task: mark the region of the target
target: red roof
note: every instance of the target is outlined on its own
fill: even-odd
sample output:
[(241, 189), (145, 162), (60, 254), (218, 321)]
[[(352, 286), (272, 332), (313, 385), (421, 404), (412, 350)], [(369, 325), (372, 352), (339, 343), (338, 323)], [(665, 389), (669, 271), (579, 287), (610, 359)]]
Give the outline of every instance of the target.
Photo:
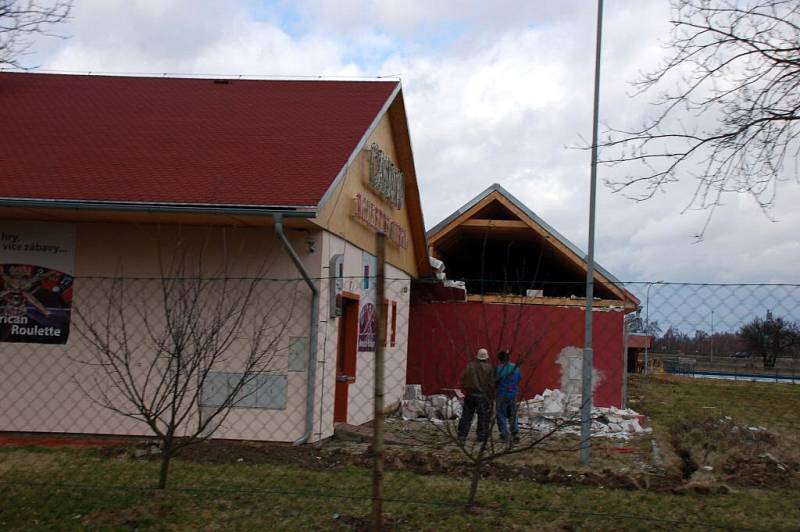
[(627, 348), (639, 348), (643, 349), (652, 347), (652, 342), (653, 336), (645, 334), (637, 333), (629, 333), (627, 339)]
[(0, 198), (83, 200), (126, 202), (272, 206), (316, 206), (398, 84), (394, 81), (300, 81), (195, 79), (0, 73)]

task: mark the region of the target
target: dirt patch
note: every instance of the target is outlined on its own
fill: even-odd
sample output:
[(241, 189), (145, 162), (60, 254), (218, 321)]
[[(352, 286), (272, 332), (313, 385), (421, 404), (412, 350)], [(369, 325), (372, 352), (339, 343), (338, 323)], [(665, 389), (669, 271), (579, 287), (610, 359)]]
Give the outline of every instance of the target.
[(681, 484), (681, 480), (677, 475), (666, 473), (661, 474), (631, 473), (623, 473), (605, 469), (599, 472), (575, 470), (570, 470), (559, 466), (551, 467), (545, 464), (539, 464), (531, 466), (515, 466), (511, 467), (503, 464), (492, 464), (487, 476), (502, 480), (511, 480), (516, 479), (533, 481), (544, 484), (548, 483), (569, 486), (589, 486), (616, 489), (631, 490), (670, 491), (675, 489)]
[[(782, 459), (780, 455), (780, 442), (777, 436), (763, 427), (739, 426), (729, 417), (706, 417), (687, 420), (675, 423), (669, 428), (670, 442), (673, 450), (681, 462), (682, 477), (689, 483), (708, 486), (713, 479), (726, 485), (745, 487), (765, 487), (774, 488), (800, 485), (800, 464)], [(704, 479), (701, 483), (698, 478)]]
[[(367, 445), (329, 443), (318, 446), (295, 446), (280, 444), (211, 440), (186, 447), (178, 455), (178, 459), (210, 464), (289, 464), (316, 470), (324, 470), (346, 467), (372, 468), (373, 458)], [(481, 477), (507, 481), (521, 480), (570, 486), (595, 486), (616, 489), (666, 491), (673, 490), (682, 483), (680, 475), (663, 472), (654, 474), (642, 471), (620, 472), (607, 468), (598, 472), (577, 470), (544, 464), (504, 463), (496, 461), (482, 466)], [(454, 448), (433, 450), (410, 449), (406, 446), (389, 446), (385, 451), (385, 470), (410, 472), (420, 475), (443, 475), (467, 479), (472, 473), (472, 464)]]
[(138, 530), (144, 527), (152, 526), (161, 521), (171, 512), (170, 508), (157, 504), (152, 506), (140, 505), (125, 508), (97, 510), (92, 512), (81, 518), (81, 523), (92, 528), (103, 528), (108, 527), (118, 529)]
[[(350, 515), (344, 514), (342, 515), (336, 515), (334, 519), (335, 524), (334, 529), (355, 531), (358, 532), (366, 532), (374, 530), (372, 523), (372, 517), (369, 515)], [(384, 513), (382, 531), (393, 531), (398, 529), (402, 521)]]
[(723, 466), (720, 477), (726, 483), (734, 486), (771, 488), (784, 487), (800, 487), (800, 464), (782, 461), (773, 458), (771, 452), (755, 457), (734, 457)]
[[(179, 450), (175, 456), (176, 459), (203, 464), (261, 464), (294, 465), (313, 470), (324, 469), (330, 465), (319, 448), (311, 445), (293, 446), (289, 444), (219, 440), (208, 440), (189, 445)], [(139, 459), (160, 459), (160, 453), (156, 443), (148, 442), (133, 446), (108, 446), (97, 451), (106, 458), (124, 457)]]
[[(800, 464), (786, 460), (778, 453), (779, 443), (777, 436), (762, 428), (737, 426), (731, 419), (707, 417), (677, 422), (668, 431), (669, 442), (678, 460), (666, 468), (652, 466), (638, 439), (623, 445), (598, 445), (598, 451), (605, 449), (610, 457), (595, 464), (592, 470), (551, 460), (536, 453), (522, 453), (509, 459), (500, 459), (484, 465), (481, 473), (483, 477), (501, 480), (521, 480), (569, 486), (593, 486), (614, 489), (682, 492), (689, 491), (724, 493), (730, 490), (729, 486), (774, 488), (800, 485)], [(330, 440), (318, 445), (295, 446), (275, 443), (211, 440), (186, 447), (179, 452), (177, 459), (206, 464), (263, 464), (292, 465), (312, 470), (326, 470), (344, 467), (371, 468), (373, 459), (368, 444)], [(452, 445), (444, 444), (426, 447), (387, 446), (385, 453), (385, 469), (389, 471), (404, 471), (422, 475), (442, 475), (465, 478), (472, 474), (472, 464)], [(111, 446), (100, 451), (106, 456), (126, 455), (135, 458), (156, 459), (160, 456), (151, 442), (134, 447)]]
[[(630, 473), (615, 472), (610, 469), (605, 469), (599, 472), (572, 470), (558, 466), (552, 467), (545, 464), (508, 464), (493, 462), (482, 466), (481, 477), (504, 481), (519, 480), (531, 481), (543, 484), (555, 484), (569, 486), (591, 486), (617, 489), (636, 490), (673, 491), (683, 482), (679, 475), (667, 473), (659, 474), (650, 474), (642, 472)], [(444, 475), (467, 478), (472, 474), (473, 465), (465, 459), (453, 456), (446, 457), (436, 453), (407, 450), (393, 452), (387, 449), (385, 460), (385, 470), (407, 471), (422, 475)], [(339, 449), (328, 455), (328, 459), (335, 458), (338, 464), (346, 463), (359, 467), (371, 467), (372, 459), (368, 454), (356, 455), (348, 454), (346, 450)]]
[(30, 446), (50, 448), (61, 448), (66, 447), (79, 448), (106, 447), (112, 445), (129, 445), (137, 440), (132, 439), (114, 438), (99, 436), (61, 435), (18, 433), (2, 433), (0, 436), (0, 447), (23, 447)]
[[(313, 470), (323, 470), (347, 467), (372, 468), (373, 458), (367, 445), (343, 445), (332, 442), (318, 446), (296, 446), (270, 443), (211, 440), (186, 447), (179, 452), (176, 459), (208, 464), (264, 464), (294, 465)], [(482, 477), (503, 480), (523, 480), (572, 486), (580, 485), (624, 489), (645, 489), (661, 491), (671, 489), (681, 482), (679, 477), (667, 475), (653, 475), (640, 472), (626, 474), (606, 469), (599, 472), (576, 471), (558, 466), (553, 467), (545, 464), (509, 464), (494, 462), (483, 466)], [(385, 469), (389, 471), (403, 471), (423, 475), (444, 475), (467, 479), (472, 474), (472, 465), (455, 448), (435, 451), (410, 449), (406, 446), (389, 447), (385, 451)], [(132, 453), (145, 448), (140, 446), (136, 448), (110, 447), (100, 451), (107, 456), (136, 456)], [(148, 452), (144, 454), (140, 453), (137, 457), (157, 459), (159, 455)]]
[(255, 442), (246, 442), (215, 440), (210, 440), (187, 446), (179, 451), (175, 458), (198, 463), (213, 464), (256, 464), (265, 463), (285, 465), (296, 465), (304, 468), (318, 470), (326, 467), (318, 448), (311, 445), (292, 446), (291, 444), (282, 444)]

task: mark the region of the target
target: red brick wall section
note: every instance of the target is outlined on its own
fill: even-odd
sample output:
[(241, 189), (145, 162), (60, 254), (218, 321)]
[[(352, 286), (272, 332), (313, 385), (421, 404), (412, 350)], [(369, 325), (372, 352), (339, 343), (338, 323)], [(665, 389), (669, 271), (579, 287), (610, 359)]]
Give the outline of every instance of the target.
[[(585, 312), (579, 308), (549, 306), (485, 304), (474, 302), (449, 302), (445, 303), (417, 303), (411, 307), (409, 338), (407, 383), (422, 384), (424, 394), (440, 393), (444, 389), (457, 387), (462, 370), (480, 346), (489, 349), (494, 364), (498, 350), (510, 348), (512, 361), (518, 363), (522, 372), (521, 394), (526, 400), (548, 388), (561, 388), (562, 365), (556, 362), (564, 349), (572, 346), (582, 351), (583, 345)], [(593, 344), (594, 368), (600, 376), (594, 388), (594, 404), (598, 406), (621, 406), (624, 365), (623, 348), (623, 313), (619, 311), (595, 311), (593, 327)]]

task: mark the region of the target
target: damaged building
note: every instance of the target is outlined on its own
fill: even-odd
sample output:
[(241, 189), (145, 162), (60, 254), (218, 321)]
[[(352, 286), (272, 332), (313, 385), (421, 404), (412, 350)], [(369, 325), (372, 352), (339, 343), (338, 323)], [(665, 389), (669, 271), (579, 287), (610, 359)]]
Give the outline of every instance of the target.
[[(487, 347), (494, 357), (499, 350), (508, 350), (522, 372), (521, 397), (528, 400), (546, 389), (559, 389), (566, 393), (580, 393), (586, 298), (585, 285), (587, 267), (583, 252), (502, 187), (495, 183), (427, 232), (429, 253), (438, 275), (435, 283), (416, 283), (413, 288), (409, 336), (408, 383), (421, 385), (425, 395), (456, 388), (464, 366), (480, 347)], [(622, 406), (624, 401), (624, 380), (626, 365), (624, 315), (637, 309), (639, 301), (609, 272), (596, 264), (594, 276), (594, 368), (594, 404), (601, 406)]]

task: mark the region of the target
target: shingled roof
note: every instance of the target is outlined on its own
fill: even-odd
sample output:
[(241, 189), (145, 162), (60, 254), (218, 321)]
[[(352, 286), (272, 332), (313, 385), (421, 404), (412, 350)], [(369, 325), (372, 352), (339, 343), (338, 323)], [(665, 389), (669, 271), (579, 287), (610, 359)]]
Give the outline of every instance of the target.
[(360, 140), (399, 91), (398, 81), (240, 80), (0, 73), (0, 200), (67, 200), (153, 204), (317, 208)]

